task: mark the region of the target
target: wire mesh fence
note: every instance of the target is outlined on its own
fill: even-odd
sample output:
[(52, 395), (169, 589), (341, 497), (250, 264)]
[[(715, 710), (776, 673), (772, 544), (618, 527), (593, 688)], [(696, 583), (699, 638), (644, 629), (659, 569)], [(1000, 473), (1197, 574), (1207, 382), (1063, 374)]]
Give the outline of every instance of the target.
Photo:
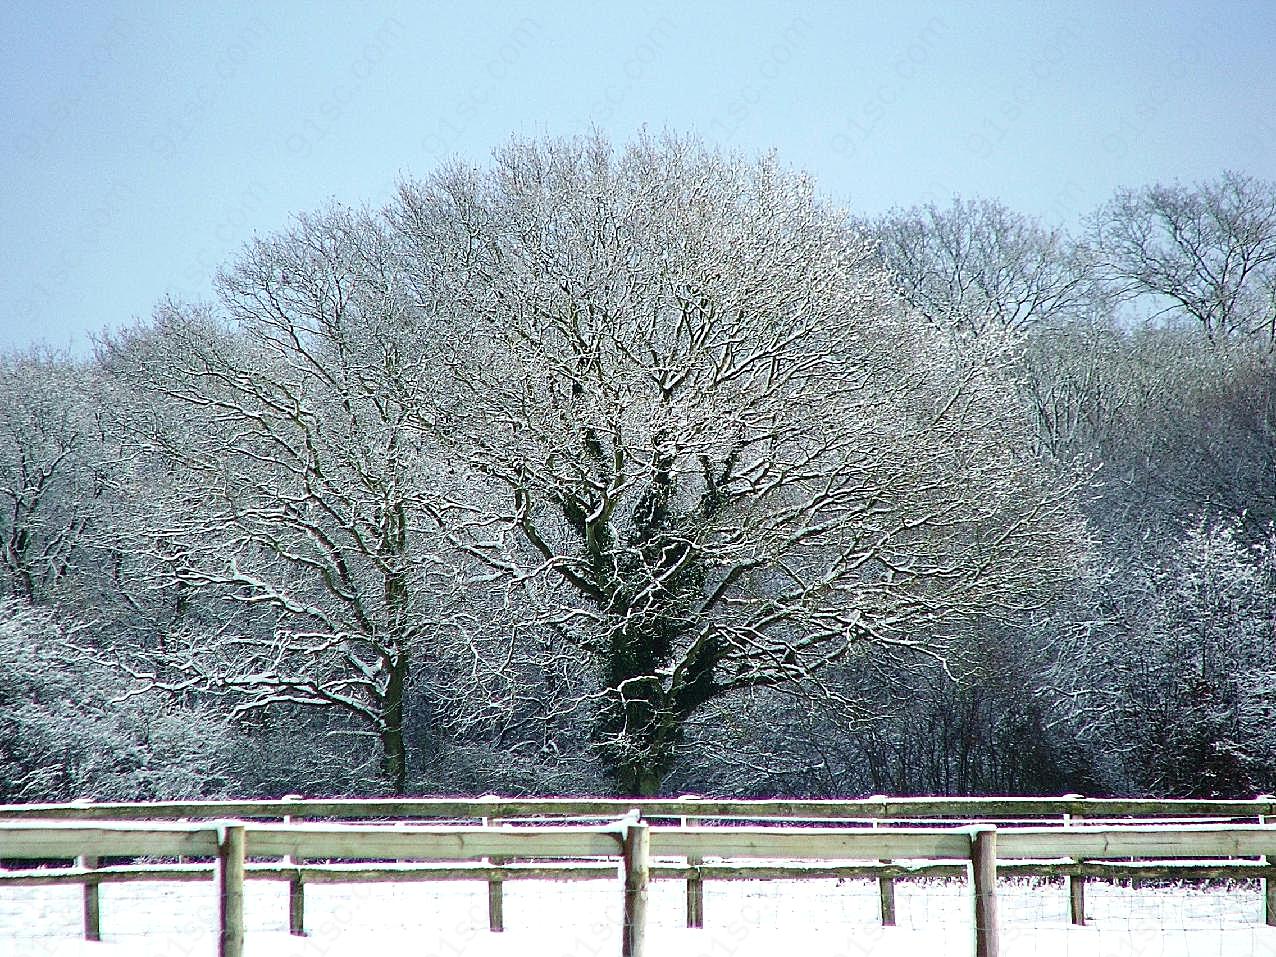
[[(504, 884), (505, 933), (489, 933), (487, 885), (483, 882), (318, 884), (307, 887), (307, 937), (289, 938), (287, 884), (270, 881), (251, 881), (246, 889), (245, 918), (249, 954), (277, 957), (363, 957), (385, 947), (429, 957), (548, 954), (558, 957), (611, 957), (619, 952), (621, 901), (616, 880), (564, 882), (511, 881)], [(879, 885), (876, 880), (715, 880), (705, 884), (703, 931), (685, 928), (685, 881), (663, 880), (652, 883), (649, 904), (649, 953), (730, 957), (784, 954), (839, 957), (934, 957), (971, 953), (972, 910), (968, 883), (960, 880), (900, 880), (895, 885), (895, 927), (881, 926)], [(1276, 929), (1262, 926), (1260, 889), (1256, 881), (1114, 883), (1094, 880), (1086, 885), (1086, 927), (1071, 925), (1066, 882), (1054, 879), (999, 880), (997, 893), (1003, 957), (1271, 957), (1276, 954)], [(82, 941), (82, 890), (76, 886), (0, 887), (0, 954), (28, 957), (64, 957), (108, 953), (122, 957), (205, 957), (214, 952), (216, 899), (210, 882), (104, 884), (101, 893), (103, 947)]]
[[(244, 914), (233, 911), (236, 940), (247, 934), (251, 953), (307, 956), (375, 953), (378, 945), (427, 954), (616, 954), (623, 927), (650, 931), (649, 953), (740, 955), (782, 953), (868, 955), (960, 954), (970, 952), (977, 925), (987, 953), (988, 928), (1000, 928), (1001, 953), (1043, 957), (1104, 954), (1276, 956), (1276, 928), (1263, 927), (1263, 889), (1253, 875), (1271, 875), (1254, 857), (1271, 853), (1272, 831), (1259, 825), (1005, 829), (999, 833), (1007, 861), (1037, 858), (1036, 873), (1079, 873), (1066, 856), (1155, 860), (1182, 853), (1212, 860), (1225, 879), (1191, 882), (1161, 878), (1191, 871), (1190, 863), (1138, 865), (1143, 881), (1108, 881), (1111, 871), (1087, 866), (1088, 880), (997, 875), (997, 829), (984, 824), (962, 828), (686, 827), (656, 829), (661, 849), (635, 812), (618, 821), (590, 827), (556, 825), (505, 827), (254, 826), (257, 875), (294, 881), (293, 920), (309, 932), (305, 938), (290, 937), (290, 893), (286, 880), (250, 880), (244, 887)], [(218, 920), (218, 893), (239, 895), (244, 868), (244, 824), (231, 822), (174, 826), (9, 824), (8, 848), (36, 860), (78, 853), (81, 869), (63, 873), (61, 880), (104, 880), (96, 906), (102, 939), (125, 956), (208, 954), (219, 932), (227, 940), (231, 905)], [(74, 948), (89, 926), (83, 885), (20, 886), (50, 875), (14, 873), (0, 888), (0, 954), (93, 953)], [(155, 845), (161, 857), (134, 858), (137, 866), (101, 869), (99, 855), (135, 855)], [(703, 930), (689, 931), (694, 885), (702, 886)], [(631, 914), (633, 886), (649, 897), (645, 921)], [(337, 863), (289, 870), (292, 861), (336, 859)], [(645, 886), (650, 865), (664, 878)], [(213, 884), (211, 851), (220, 855)]]

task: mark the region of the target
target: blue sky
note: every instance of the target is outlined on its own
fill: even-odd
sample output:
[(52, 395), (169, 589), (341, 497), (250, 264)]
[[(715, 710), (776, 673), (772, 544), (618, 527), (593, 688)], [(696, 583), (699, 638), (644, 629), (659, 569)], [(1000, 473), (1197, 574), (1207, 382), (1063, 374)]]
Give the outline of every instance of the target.
[(70, 3), (9, 0), (0, 17), (0, 348), (38, 343), (84, 351), (92, 331), (129, 324), (165, 296), (207, 297), (212, 274), (254, 233), (284, 228), (291, 215), (335, 201), (382, 203), (404, 175), (420, 175), (452, 156), (479, 164), (509, 136), (571, 135), (596, 126), (620, 142), (644, 126), (693, 133), (720, 146), (752, 153), (775, 147), (784, 162), (809, 171), (825, 195), (862, 213), (961, 196), (990, 196), (1053, 223), (1071, 225), (1121, 185), (1211, 178), (1227, 167), (1276, 180), (1276, 4), (1268, 2), (869, 2), (495, 3)]

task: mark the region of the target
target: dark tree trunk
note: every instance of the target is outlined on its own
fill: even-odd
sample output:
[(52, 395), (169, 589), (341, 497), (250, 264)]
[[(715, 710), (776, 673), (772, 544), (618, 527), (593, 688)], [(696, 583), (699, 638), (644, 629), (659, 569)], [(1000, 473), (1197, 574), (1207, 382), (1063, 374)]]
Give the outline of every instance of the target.
[(405, 714), (405, 690), (410, 668), (410, 659), (407, 638), (409, 596), (407, 574), (407, 515), (401, 502), (387, 511), (380, 552), (391, 569), (386, 573), (384, 594), (389, 632), (393, 637), (386, 652), (388, 674), (382, 702), (382, 725), (380, 734), (382, 747), (382, 770), (395, 795), (405, 794), (407, 786), (407, 760), (404, 736)]
[(407, 775), (407, 761), (404, 734), (404, 690), (408, 669), (407, 653), (401, 652), (395, 659), (392, 666), (384, 698), (382, 726), (380, 734), (382, 749), (382, 771), (394, 794), (399, 795), (406, 793)]
[(706, 642), (683, 662), (676, 680), (669, 684), (659, 673), (681, 635), (675, 625), (649, 632), (623, 633), (613, 643), (605, 666), (610, 692), (597, 726), (612, 780), (618, 796), (659, 797), (665, 779), (671, 771), (687, 720), (702, 706), (720, 693), (712, 678), (717, 656), (717, 643)]
[(672, 767), (686, 715), (677, 711), (666, 690), (654, 675), (641, 679), (632, 679), (622, 685), (626, 690), (623, 698), (619, 691), (613, 691), (613, 701), (603, 714), (600, 726), (604, 742), (603, 751), (610, 766), (609, 773), (617, 796), (634, 797), (655, 797), (660, 795), (664, 780)]
[(648, 798), (660, 796), (667, 769), (662, 769), (651, 764), (640, 762), (632, 762), (616, 766), (613, 772), (613, 779), (615, 783), (615, 792), (617, 797), (627, 797)]

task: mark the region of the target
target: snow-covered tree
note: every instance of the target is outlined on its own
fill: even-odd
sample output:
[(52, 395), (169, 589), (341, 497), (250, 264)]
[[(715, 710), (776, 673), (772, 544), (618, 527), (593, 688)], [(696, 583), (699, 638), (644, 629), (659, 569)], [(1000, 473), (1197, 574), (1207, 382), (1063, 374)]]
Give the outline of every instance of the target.
[(1122, 706), (1116, 714), (1126, 727), (1119, 732), (1132, 746), (1125, 760), (1132, 766), (1132, 775), (1151, 794), (1194, 796), (1243, 796), (1272, 785), (1276, 765), (1267, 718), (1276, 712), (1276, 698), (1272, 698), (1272, 662), (1276, 660), (1276, 564), (1270, 543), (1247, 547), (1237, 525), (1200, 522), (1188, 530), (1172, 559), (1152, 570), (1143, 583), (1144, 591), (1128, 597), (1122, 650), (1114, 676), (1122, 691)]
[(1243, 797), (1276, 783), (1276, 755), (1269, 717), (1276, 712), (1272, 664), (1276, 659), (1276, 557), (1269, 532), (1267, 541), (1249, 545), (1241, 523), (1201, 518), (1184, 530), (1180, 542), (1160, 553), (1153, 551), (1115, 571), (1097, 596), (1106, 618), (1089, 629), (1089, 648), (1073, 647), (1071, 701), (1074, 725), (1110, 757), (1112, 785), (1162, 796)]
[(969, 335), (1017, 335), (1040, 324), (1059, 322), (1102, 312), (1087, 252), (1060, 229), (1051, 229), (992, 200), (955, 200), (946, 208), (934, 204), (892, 211), (866, 225), (880, 253), (907, 300), (928, 322)]
[(102, 357), (123, 395), (132, 397), (119, 422), (136, 456), (134, 471), (167, 480), (124, 543), (149, 561), (150, 586), (203, 601), (202, 620), (180, 620), (164, 639), (153, 666), (133, 665), (153, 685), (231, 695), (236, 713), (260, 712), (280, 704), (333, 709), (379, 742), (386, 781), (396, 791), (406, 787), (405, 706), (414, 671), (449, 634), (444, 620), (452, 572), (436, 549), (438, 524), (447, 498), (416, 411), (431, 402), (431, 357), (415, 327), (408, 287), (395, 275), (395, 260), (386, 231), (369, 215), (335, 210), (301, 219), (291, 231), (255, 242), (219, 280), (220, 308), (165, 305), (152, 326), (124, 333), (105, 343)]
[(1276, 183), (1226, 171), (1219, 179), (1189, 186), (1159, 184), (1139, 189), (1122, 189), (1093, 216), (1093, 240), (1102, 273), (1119, 295), (1146, 297), (1158, 304), (1156, 314), (1188, 316), (1213, 341), (1236, 335), (1253, 335), (1270, 344), (1276, 343)]
[(0, 596), (14, 595), (36, 602), (47, 601), (65, 580), (77, 556), (86, 546), (86, 533), (103, 485), (101, 432), (94, 405), (94, 373), (87, 364), (39, 352), (0, 355)]
[(225, 716), (210, 708), (139, 698), (121, 702), (118, 673), (74, 652), (87, 628), (65, 610), (33, 606), (21, 599), (0, 599), (0, 784), (0, 800), (49, 800), (91, 797), (106, 801), (188, 797), (226, 793), (232, 780), (231, 737)]
[(810, 183), (767, 159), (753, 163), (720, 156), (690, 142), (642, 139), (622, 152), (591, 139), (514, 145), (500, 151), (489, 173), (455, 168), (403, 187), (397, 221), (408, 242), (416, 298), (455, 317), (452, 401), (428, 410), (431, 426), (483, 485), (467, 548), (510, 586), (512, 598), (541, 604), (540, 626), (594, 665), (596, 734), (619, 791), (649, 795), (661, 786), (689, 718), (710, 703), (746, 689), (818, 681), (822, 667), (891, 646), (943, 652), (946, 637), (964, 621), (1014, 614), (1074, 572), (1079, 529), (1071, 507), (1071, 480), (1039, 466), (1030, 426), (992, 352), (920, 321), (897, 297), (868, 244), (843, 216), (814, 197)]

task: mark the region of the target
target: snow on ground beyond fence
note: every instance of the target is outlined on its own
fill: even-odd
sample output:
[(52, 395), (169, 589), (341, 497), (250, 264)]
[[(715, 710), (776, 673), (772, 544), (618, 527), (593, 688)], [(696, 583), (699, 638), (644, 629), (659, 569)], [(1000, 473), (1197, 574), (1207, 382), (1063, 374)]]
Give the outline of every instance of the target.
[[(414, 957), (615, 957), (620, 951), (620, 893), (611, 881), (580, 883), (507, 882), (504, 934), (488, 933), (486, 885), (478, 882), (398, 885), (313, 885), (307, 888), (307, 938), (287, 935), (287, 884), (250, 881), (246, 891), (246, 957), (365, 957), (370, 954), (410, 954)], [(648, 952), (655, 957), (835, 957), (944, 957), (971, 953), (969, 891), (964, 882), (899, 882), (897, 894), (897, 928), (879, 927), (875, 881), (779, 881), (708, 882), (705, 889), (705, 931), (684, 930), (684, 882), (660, 881), (652, 884)], [(998, 888), (1004, 957), (1276, 957), (1276, 928), (1261, 926), (1258, 883), (1124, 887), (1092, 882), (1086, 891), (1091, 927), (1069, 927), (1066, 889), (1060, 881), (1002, 881)], [(214, 920), (216, 909), (213, 884), (108, 884), (102, 887), (102, 944), (81, 940), (81, 889), (77, 886), (0, 888), (0, 956), (27, 957), (210, 957), (215, 951)]]

